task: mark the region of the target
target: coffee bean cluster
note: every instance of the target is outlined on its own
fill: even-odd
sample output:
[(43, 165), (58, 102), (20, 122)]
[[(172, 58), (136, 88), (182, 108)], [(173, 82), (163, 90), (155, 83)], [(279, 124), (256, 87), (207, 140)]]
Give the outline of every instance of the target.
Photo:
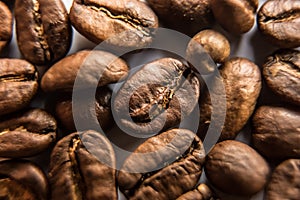
[[(249, 199), (264, 189), (265, 200), (300, 200), (300, 0), (265, 0), (260, 6), (257, 0), (74, 0), (69, 13), (61, 0), (2, 0), (0, 6), (0, 199), (52, 200), (120, 199), (120, 193), (130, 200), (142, 200), (146, 199), (173, 200)], [(142, 50), (119, 57), (114, 52), (119, 50), (143, 48), (154, 42), (157, 27), (174, 29), (191, 37), (190, 42), (184, 47), (186, 54), (185, 59), (172, 54), (148, 62), (131, 74), (130, 58), (136, 58)], [(255, 32), (255, 38), (259, 37), (263, 44), (254, 44), (256, 53), (266, 55), (263, 62), (235, 56), (236, 43), (250, 30)], [(74, 30), (96, 45), (104, 41), (109, 50), (85, 48), (70, 54)], [(118, 167), (117, 145), (123, 138), (122, 133), (117, 127), (143, 139), (137, 144), (132, 145), (137, 139), (131, 136), (126, 138), (131, 152)], [(199, 126), (197, 131), (179, 126), (182, 120), (188, 119), (192, 112), (199, 112)], [(8, 58), (12, 34), (16, 33), (17, 45), (23, 58)], [(220, 135), (211, 149), (205, 149), (205, 138)], [(112, 84), (123, 82), (113, 99)], [(74, 90), (82, 97), (74, 101)], [(264, 48), (263, 43), (272, 47), (270, 52)], [(248, 137), (248, 143), (240, 139), (242, 135)], [(214, 65), (206, 60), (208, 54)], [(256, 22), (258, 30), (251, 30)], [(92, 92), (92, 102), (87, 98)]]

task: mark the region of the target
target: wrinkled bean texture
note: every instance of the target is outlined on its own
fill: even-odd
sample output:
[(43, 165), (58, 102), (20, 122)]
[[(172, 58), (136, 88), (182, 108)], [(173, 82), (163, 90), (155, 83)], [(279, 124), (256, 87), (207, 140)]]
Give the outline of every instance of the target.
[(150, 138), (140, 145), (136, 149), (125, 161), (118, 175), (118, 182), (120, 190), (131, 200), (138, 199), (175, 199), (187, 192), (195, 187), (202, 172), (202, 167), (204, 160), (205, 154), (202, 143), (194, 133), (188, 130), (182, 129), (172, 129)]
[(184, 33), (190, 36), (192, 36), (201, 30), (205, 28), (211, 27), (213, 25), (214, 19), (211, 8), (210, 0), (147, 0), (147, 1), (151, 7), (157, 14), (164, 24), (166, 26), (174, 29)]
[(56, 134), (57, 126), (55, 119), (50, 115), (44, 111), (40, 109), (31, 109), (26, 111), (3, 117), (0, 118), (0, 157), (16, 158), (32, 156), (42, 152), (49, 148), (51, 144), (55, 142), (56, 138)]
[(300, 50), (294, 50), (290, 49), (290, 50), (285, 49), (283, 50), (279, 50), (269, 56), (263, 66), (263, 74), (267, 84), (272, 91), (283, 99), (287, 101), (296, 105), (300, 105)]
[[(223, 64), (219, 71), (221, 76), (215, 76), (212, 80), (210, 91), (205, 91), (200, 101), (200, 116), (199, 133), (201, 136), (205, 135), (210, 125), (213, 124), (217, 130), (221, 128), (221, 134), (219, 141), (230, 139), (234, 139), (247, 122), (252, 114), (256, 105), (257, 99), (260, 93), (261, 87), (261, 73), (259, 67), (249, 60), (244, 58), (232, 58)], [(225, 114), (225, 121), (223, 124), (221, 119)], [(226, 103), (224, 106), (222, 98), (225, 98)], [(212, 117), (212, 111), (217, 114)], [(212, 101), (212, 97), (215, 103), (213, 107)], [(224, 86), (225, 91), (222, 90)], [(222, 107), (225, 112), (221, 109)]]
[(6, 45), (10, 42), (12, 35), (12, 31), (13, 19), (12, 14), (8, 7), (2, 2), (0, 0), (0, 25), (1, 23), (0, 30), (0, 53)]
[(151, 28), (158, 28), (158, 19), (154, 12), (144, 3), (137, 0), (116, 0), (112, 1), (102, 0), (74, 0), (70, 13), (70, 20), (77, 31), (93, 42), (97, 44), (105, 40), (110, 45), (116, 48), (131, 48), (142, 47), (152, 42), (152, 32)]
[[(197, 104), (200, 93), (200, 83), (196, 75), (192, 72), (190, 67), (186, 66), (183, 62), (173, 58), (162, 58), (146, 64), (143, 67), (130, 77), (127, 80), (122, 86), (116, 95), (114, 102), (114, 108), (116, 113), (117, 119), (125, 130), (139, 134), (156, 134), (162, 130), (178, 125), (185, 117), (191, 113)], [(128, 103), (129, 105), (129, 115), (128, 112)]]
[(66, 91), (72, 91), (76, 77), (81, 81), (77, 89), (82, 89), (90, 87), (103, 86), (112, 83), (114, 83), (127, 76), (128, 70), (129, 70), (127, 64), (123, 60), (108, 52), (95, 50), (96, 51), (84, 50), (68, 56), (56, 63), (46, 72), (42, 78), (41, 83), (41, 87), (45, 92)]
[(17, 42), (20, 50), (25, 59), (32, 63), (39, 65), (49, 64), (50, 63), (58, 60), (65, 56), (69, 50), (72, 38), (72, 31), (66, 8), (61, 0), (16, 0), (14, 14), (15, 14), (16, 24)]
[(39, 167), (29, 161), (15, 160), (0, 161), (0, 199), (11, 200), (21, 199), (28, 200), (47, 200), (49, 197), (49, 189), (48, 182), (46, 176), (43, 171)]
[(73, 199), (99, 199), (118, 200), (117, 196), (115, 168), (115, 159), (114, 152), (110, 143), (104, 136), (97, 132), (93, 131), (85, 131), (71, 134), (65, 137), (58, 142), (54, 148), (51, 154), (49, 172), (48, 176), (51, 188), (51, 193), (52, 199), (58, 200)]
[(278, 166), (275, 169), (270, 180), (266, 190), (266, 200), (281, 200), (285, 199), (294, 200), (298, 200), (300, 197), (300, 160), (298, 159), (290, 159), (283, 162)]
[(258, 0), (211, 0), (211, 4), (212, 10), (216, 20), (222, 27), (223, 28), (230, 33), (237, 34), (242, 34), (247, 32), (253, 27), (255, 20), (255, 14), (258, 7)]
[(38, 76), (37, 72), (34, 66), (24, 60), (16, 59), (0, 59), (0, 116), (14, 112), (23, 108), (27, 106), (35, 95), (38, 89), (38, 81), (37, 83)]
[(286, 107), (263, 106), (258, 108), (254, 115), (253, 120), (253, 132), (252, 139), (254, 147), (263, 155), (269, 158), (278, 159), (296, 158), (300, 158), (300, 109), (296, 107), (284, 108)]
[(269, 0), (264, 3), (260, 9), (257, 16), (257, 22), (258, 28), (261, 32), (269, 41), (278, 46), (282, 48), (294, 48), (300, 46), (300, 1), (296, 0)]
[(252, 195), (258, 192), (263, 189), (269, 177), (270, 170), (268, 164), (263, 157), (259, 155), (256, 151), (249, 146), (243, 143), (236, 141), (232, 140), (228, 140), (216, 144), (213, 148), (208, 154), (206, 158), (205, 167), (205, 172), (208, 179), (214, 186), (226, 193), (237, 195), (243, 195), (247, 196)]

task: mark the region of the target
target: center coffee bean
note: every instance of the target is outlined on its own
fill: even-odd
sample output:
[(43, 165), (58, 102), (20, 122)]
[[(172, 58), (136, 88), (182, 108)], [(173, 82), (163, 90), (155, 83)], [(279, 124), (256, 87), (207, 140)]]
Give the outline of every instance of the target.
[(13, 21), (12, 14), (7, 6), (1, 1), (0, 2), (0, 25), (1, 23), (0, 30), (0, 53), (3, 49), (11, 39), (12, 35), (12, 29)]
[(69, 92), (73, 90), (74, 83), (77, 76), (83, 83), (77, 87), (83, 88), (100, 86), (104, 86), (108, 84), (113, 83), (118, 81), (126, 76), (129, 70), (127, 64), (123, 60), (108, 52), (95, 50), (93, 51), (88, 50), (84, 50), (68, 56), (56, 63), (46, 72), (42, 78), (41, 83), (41, 88), (46, 92), (65, 91)]
[(33, 156), (45, 150), (51, 146), (56, 139), (56, 131), (57, 127), (55, 119), (47, 113), (39, 109), (31, 109), (23, 112), (0, 118), (0, 157), (11, 157), (13, 158)]
[(37, 72), (34, 66), (24, 60), (14, 59), (0, 59), (0, 116), (17, 111), (27, 106), (35, 95), (38, 89), (38, 81), (37, 83), (38, 76)]
[(84, 132), (74, 133), (65, 137), (58, 142), (52, 151), (51, 156), (49, 172), (49, 179), (51, 187), (51, 193), (52, 199), (62, 199), (67, 200), (80, 199), (97, 199), (118, 200), (117, 196), (115, 168), (116, 163), (113, 149), (109, 141), (99, 133), (94, 131), (86, 131)]
[(16, 160), (6, 160), (0, 162), (0, 199), (11, 200), (23, 199), (26, 200), (48, 200), (49, 196), (49, 189), (48, 182), (46, 176), (43, 171), (39, 167), (28, 161)]
[(257, 24), (259, 29), (266, 37), (269, 41), (278, 46), (282, 48), (294, 48), (300, 46), (300, 1), (296, 0), (268, 0), (263, 4), (258, 13), (257, 18)]
[(205, 153), (202, 143), (194, 133), (188, 130), (182, 129), (173, 129), (148, 139), (134, 150), (134, 151), (125, 161), (118, 175), (118, 182), (120, 190), (131, 200), (144, 199), (175, 199), (194, 188), (198, 181), (202, 172), (202, 166), (204, 162)]
[(136, 0), (116, 0), (112, 1), (100, 0), (74, 0), (70, 13), (70, 17), (72, 24), (76, 29), (79, 32), (90, 40), (98, 44), (104, 40), (111, 45), (118, 48), (129, 47), (142, 47), (152, 42), (152, 33), (151, 28), (158, 28), (158, 19), (152, 10), (143, 2)]
[(231, 140), (227, 140), (216, 144), (213, 148), (208, 154), (206, 158), (205, 167), (205, 172), (207, 177), (212, 184), (219, 189), (226, 193), (237, 195), (243, 195), (247, 196), (252, 195), (260, 191), (264, 187), (267, 182), (269, 176), (270, 170), (266, 161), (253, 149), (249, 146), (243, 143), (236, 141)]
[(187, 66), (182, 62), (176, 59), (170, 58), (163, 58), (151, 62), (145, 65), (127, 80), (117, 93), (114, 102), (114, 109), (116, 113), (117, 119), (125, 130), (139, 134), (156, 134), (162, 130), (178, 125), (185, 117), (191, 113), (197, 104), (200, 93), (200, 83), (196, 76), (191, 70), (191, 68)]
[(35, 64), (41, 65), (53, 62), (65, 56), (69, 50), (71, 44), (72, 34), (67, 11), (62, 1), (60, 0), (16, 0), (15, 5), (15, 13), (17, 37), (18, 45), (21, 52), (25, 59)]

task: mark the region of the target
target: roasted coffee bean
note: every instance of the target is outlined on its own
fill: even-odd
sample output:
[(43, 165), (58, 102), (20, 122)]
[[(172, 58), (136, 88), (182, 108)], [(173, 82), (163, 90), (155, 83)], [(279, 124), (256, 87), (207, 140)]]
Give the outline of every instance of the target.
[(72, 30), (70, 25), (66, 8), (61, 0), (15, 0), (15, 12), (17, 40), (19, 48), (25, 59), (32, 63), (41, 65), (53, 62), (65, 56), (69, 50), (71, 44), (72, 34)]
[(55, 64), (46, 72), (42, 78), (41, 83), (41, 87), (45, 92), (64, 91), (72, 91), (74, 83), (76, 79), (77, 74), (83, 84), (78, 87), (84, 88), (96, 86), (102, 86), (119, 81), (119, 80), (127, 75), (129, 69), (126, 63), (121, 59), (110, 53), (102, 51), (94, 51), (84, 50), (66, 57)]
[(49, 188), (46, 176), (42, 170), (37, 166), (29, 161), (15, 160), (8, 160), (0, 162), (0, 199), (11, 200), (16, 200), (20, 199), (27, 200), (47, 200), (49, 195)]
[(37, 72), (34, 66), (24, 60), (14, 59), (0, 59), (0, 116), (6, 114), (11, 113), (27, 106), (30, 102), (36, 93), (38, 88), (38, 81), (37, 83), (38, 76)]
[(0, 30), (0, 53), (6, 45), (10, 42), (12, 35), (12, 31), (13, 19), (12, 14), (9, 9), (4, 3), (0, 1), (0, 25), (1, 23)]
[[(113, 126), (114, 122), (111, 110), (111, 101), (112, 91), (107, 87), (101, 87), (97, 89), (95, 97), (95, 107), (91, 107), (89, 110), (81, 109), (83, 107), (77, 107), (78, 110), (72, 111), (72, 94), (62, 94), (62, 96), (57, 99), (55, 108), (55, 112), (57, 117), (61, 123), (63, 127), (69, 131), (75, 132), (76, 128), (74, 122), (73, 115), (74, 113), (80, 115), (79, 118), (84, 121), (89, 120), (85, 118), (91, 114), (87, 114), (87, 112), (94, 113), (96, 114), (99, 124), (104, 131), (108, 130)], [(90, 121), (86, 123), (90, 127)], [(84, 100), (79, 103), (85, 104)]]
[(290, 50), (284, 49), (286, 50), (279, 50), (277, 51), (267, 58), (267, 60), (263, 66), (263, 74), (269, 88), (283, 99), (287, 101), (295, 104), (300, 105), (300, 50)]
[(49, 174), (49, 179), (51, 187), (51, 193), (52, 199), (58, 200), (61, 199), (109, 199), (116, 200), (118, 199), (115, 179), (115, 158), (113, 149), (109, 141), (99, 133), (94, 131), (86, 131), (84, 132), (74, 133), (65, 137), (58, 142), (52, 151), (51, 156)]
[(213, 194), (210, 188), (205, 184), (200, 184), (197, 188), (182, 195), (176, 200), (214, 200), (218, 198), (214, 198)]
[(204, 162), (205, 154), (202, 143), (194, 133), (188, 130), (182, 129), (173, 129), (148, 139), (134, 150), (134, 153), (129, 156), (125, 161), (118, 175), (118, 182), (120, 190), (131, 200), (138, 199), (175, 199), (195, 187), (202, 172), (202, 166)]
[(265, 200), (281, 200), (285, 199), (294, 200), (299, 200), (300, 196), (300, 160), (298, 159), (290, 159), (283, 162), (278, 166), (276, 168), (273, 173), (270, 181), (267, 187)]
[(187, 34), (191, 36), (203, 29), (209, 27), (213, 25), (214, 19), (211, 8), (210, 0), (147, 0), (152, 9), (156, 12), (159, 17), (159, 19), (163, 21), (166, 26), (182, 32)]
[(282, 48), (294, 48), (300, 46), (300, 1), (296, 0), (268, 0), (263, 4), (258, 13), (257, 18), (257, 22), (258, 28), (261, 32), (269, 41), (278, 46)]
[(269, 106), (261, 106), (255, 113), (253, 119), (253, 125), (254, 129), (252, 138), (254, 147), (262, 154), (267, 157), (275, 159), (294, 158), (300, 158), (300, 108), (289, 108)]
[(255, 20), (255, 14), (258, 7), (258, 0), (211, 0), (211, 4), (212, 10), (217, 22), (227, 31), (230, 33), (237, 34), (242, 34), (247, 32), (253, 27)]
[(31, 109), (23, 112), (0, 118), (0, 157), (10, 157), (14, 158), (19, 157), (26, 157), (35, 155), (45, 150), (55, 141), (56, 137), (56, 131), (57, 127), (55, 119), (47, 113), (39, 109)]
[(232, 140), (228, 140), (216, 144), (213, 148), (208, 154), (206, 158), (205, 167), (205, 172), (208, 179), (212, 184), (223, 192), (235, 195), (252, 195), (260, 191), (264, 187), (267, 182), (269, 175), (270, 170), (266, 161), (253, 149), (249, 146), (243, 143), (236, 141)]
[(123, 127), (121, 129), (138, 134), (155, 134), (161, 131), (179, 124), (185, 117), (191, 113), (197, 104), (200, 92), (200, 83), (196, 76), (189, 67), (179, 60), (171, 58), (162, 58), (146, 64), (126, 81), (122, 86), (116, 95), (113, 108), (116, 113), (117, 119)]
[(115, 47), (120, 48), (129, 47), (133, 48), (138, 47), (142, 47), (152, 42), (152, 32), (151, 28), (158, 28), (158, 20), (154, 12), (144, 3), (137, 0), (116, 0), (112, 1), (100, 0), (74, 0), (70, 13), (70, 19), (76, 30), (89, 39), (97, 44), (105, 40), (109, 44)]
[(203, 63), (207, 60), (203, 59), (203, 58), (202, 54), (205, 52), (209, 54), (215, 63), (222, 63), (226, 61), (230, 54), (230, 45), (228, 41), (225, 36), (218, 32), (213, 30), (208, 29), (202, 31), (195, 35), (189, 43), (186, 52), (186, 56), (187, 60), (193, 64), (198, 64), (200, 68), (203, 68), (203, 72), (209, 73), (214, 71), (216, 67), (214, 65)]
[[(252, 114), (254, 110), (258, 96), (259, 96), (261, 88), (261, 73), (259, 67), (247, 59), (243, 58), (233, 58), (224, 63), (224, 64), (220, 69), (220, 77), (216, 76), (212, 83), (212, 90), (204, 92), (203, 97), (200, 102), (200, 125), (201, 135), (205, 133), (210, 125), (214, 123), (216, 127), (218, 127), (222, 129), (221, 135), (219, 139), (220, 141), (228, 139), (234, 139), (239, 132), (245, 125)], [(222, 115), (225, 115), (225, 123), (221, 122)], [(226, 96), (226, 105), (222, 104), (224, 96)], [(221, 110), (220, 107), (223, 107), (226, 113), (220, 112), (217, 110)], [(214, 108), (212, 107), (211, 98), (214, 98)], [(212, 112), (212, 108), (217, 115), (211, 116)], [(225, 95), (222, 90), (223, 85), (225, 88)]]

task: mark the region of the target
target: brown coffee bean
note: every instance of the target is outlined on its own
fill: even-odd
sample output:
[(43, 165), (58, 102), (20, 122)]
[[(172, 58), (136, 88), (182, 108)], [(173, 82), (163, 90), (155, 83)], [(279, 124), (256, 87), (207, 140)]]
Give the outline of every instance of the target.
[[(249, 60), (244, 58), (233, 58), (224, 63), (224, 64), (220, 69), (220, 77), (216, 76), (213, 80), (211, 91), (205, 91), (200, 103), (200, 135), (205, 134), (209, 126), (214, 123), (217, 128), (221, 128), (222, 130), (219, 140), (234, 139), (239, 132), (245, 125), (253, 112), (261, 89), (261, 73), (259, 67)], [(211, 98), (214, 98), (214, 108), (212, 107)], [(226, 105), (223, 105), (222, 99), (226, 98)], [(216, 115), (211, 116), (213, 108)], [(225, 122), (222, 121), (222, 115), (225, 116)], [(222, 86), (224, 86), (225, 92), (223, 95)], [(227, 112), (225, 113), (222, 112), (220, 108)]]
[(179, 60), (171, 58), (162, 58), (146, 64), (125, 82), (116, 95), (113, 108), (116, 113), (117, 119), (124, 130), (138, 134), (156, 134), (161, 131), (177, 125), (188, 115), (191, 113), (197, 104), (200, 93), (200, 83), (196, 76), (189, 67)]
[(289, 108), (269, 106), (261, 106), (255, 113), (253, 119), (253, 126), (254, 128), (252, 137), (254, 146), (257, 150), (265, 156), (269, 158), (277, 159), (292, 158), (300, 158), (300, 109), (296, 108)]
[(49, 173), (49, 178), (51, 189), (52, 199), (109, 199), (116, 200), (118, 199), (117, 195), (115, 171), (115, 158), (113, 149), (109, 141), (103, 136), (101, 134), (94, 131), (84, 131), (86, 132), (74, 133), (65, 137), (58, 142), (51, 153), (51, 157)]
[[(76, 128), (74, 123), (73, 114), (79, 114), (81, 120), (87, 121), (86, 117), (90, 115), (86, 112), (94, 113), (96, 114), (99, 124), (104, 131), (108, 130), (113, 126), (114, 122), (111, 110), (111, 101), (112, 91), (107, 87), (101, 87), (97, 88), (95, 102), (95, 107), (92, 107), (88, 110), (82, 109), (82, 107), (76, 107), (73, 109), (79, 109), (72, 112), (72, 94), (63, 94), (57, 99), (55, 109), (55, 114), (61, 123), (63, 127), (69, 131), (75, 132)], [(90, 121), (86, 123), (89, 127), (91, 122)], [(79, 103), (85, 104), (84, 100)]]
[(300, 2), (297, 0), (268, 0), (263, 4), (258, 13), (257, 18), (257, 24), (259, 29), (264, 36), (272, 43), (282, 48), (294, 48), (300, 46)]
[(258, 7), (258, 0), (211, 0), (211, 6), (212, 10), (217, 22), (227, 31), (230, 33), (237, 34), (242, 34), (247, 32), (253, 27), (255, 20), (255, 14)]
[(197, 188), (182, 195), (178, 198), (175, 200), (214, 200), (218, 198), (213, 197), (213, 194), (210, 188), (205, 184), (200, 184)]
[(158, 28), (158, 20), (154, 12), (144, 3), (137, 0), (116, 0), (112, 1), (100, 0), (74, 0), (70, 13), (70, 19), (76, 30), (89, 39), (97, 44), (105, 40), (109, 44), (115, 47), (142, 47), (152, 42), (152, 33), (151, 28)]
[(94, 51), (84, 50), (68, 56), (61, 60), (55, 64), (46, 72), (42, 78), (41, 83), (41, 87), (45, 92), (64, 91), (72, 91), (77, 74), (83, 83), (80, 87), (85, 88), (95, 86), (102, 86), (119, 81), (121, 79), (127, 76), (128, 70), (129, 70), (127, 64), (121, 59), (110, 53), (102, 51)]
[(26, 60), (35, 64), (42, 65), (58, 60), (66, 55), (70, 48), (72, 36), (72, 30), (70, 25), (66, 8), (61, 0), (16, 0), (15, 5), (15, 12), (17, 40), (20, 51)]
[(12, 32), (13, 20), (12, 14), (9, 9), (4, 3), (0, 1), (0, 25), (1, 23), (0, 30), (0, 53), (6, 45), (10, 42), (12, 36)]
[(270, 181), (267, 187), (266, 196), (265, 200), (281, 200), (285, 199), (294, 200), (298, 200), (300, 197), (300, 160), (298, 159), (290, 159), (283, 162), (278, 166), (276, 168), (273, 173)]
[(35, 95), (37, 91), (38, 87), (37, 81), (38, 77), (37, 72), (34, 66), (24, 60), (14, 59), (0, 59), (0, 116), (6, 114), (11, 113), (27, 106)]
[(252, 195), (260, 191), (264, 187), (267, 182), (269, 175), (270, 170), (266, 161), (253, 149), (249, 146), (243, 143), (236, 141), (232, 140), (228, 140), (216, 144), (213, 148), (208, 154), (206, 158), (205, 168), (205, 172), (208, 179), (213, 185), (222, 191), (229, 194), (240, 195)]
[(47, 200), (49, 195), (49, 189), (47, 179), (43, 171), (39, 167), (28, 161), (16, 160), (8, 160), (0, 162), (0, 199), (11, 200), (23, 199), (26, 200)]
[(300, 106), (300, 51), (296, 50), (290, 50), (284, 49), (286, 50), (281, 50), (277, 51), (267, 58), (267, 60), (263, 66), (263, 74), (269, 88), (283, 99), (287, 101), (295, 104)]
[(209, 27), (213, 25), (214, 19), (211, 8), (210, 0), (147, 0), (152, 9), (156, 12), (159, 17), (159, 19), (163, 21), (166, 26), (182, 32), (192, 36), (201, 30)]
[(13, 158), (33, 156), (45, 150), (55, 141), (56, 137), (56, 130), (57, 128), (55, 119), (47, 113), (39, 109), (33, 109), (8, 116), (2, 117), (0, 120), (0, 157), (9, 157)]
[(188, 130), (182, 129), (173, 129), (148, 139), (134, 150), (134, 154), (131, 154), (125, 161), (118, 175), (118, 182), (120, 190), (130, 199), (176, 199), (181, 195), (195, 187), (202, 172), (202, 167), (204, 160), (205, 154), (202, 143), (194, 133)]
[(222, 63), (226, 61), (230, 54), (230, 45), (228, 41), (225, 36), (218, 32), (213, 30), (208, 29), (202, 31), (195, 35), (189, 43), (186, 52), (186, 56), (187, 60), (193, 64), (197, 64), (201, 68), (203, 68), (203, 72), (209, 73), (214, 71), (216, 67), (214, 66), (216, 65), (209, 65), (203, 62), (207, 61), (203, 58), (202, 54), (206, 52), (210, 55), (214, 62), (218, 63)]

